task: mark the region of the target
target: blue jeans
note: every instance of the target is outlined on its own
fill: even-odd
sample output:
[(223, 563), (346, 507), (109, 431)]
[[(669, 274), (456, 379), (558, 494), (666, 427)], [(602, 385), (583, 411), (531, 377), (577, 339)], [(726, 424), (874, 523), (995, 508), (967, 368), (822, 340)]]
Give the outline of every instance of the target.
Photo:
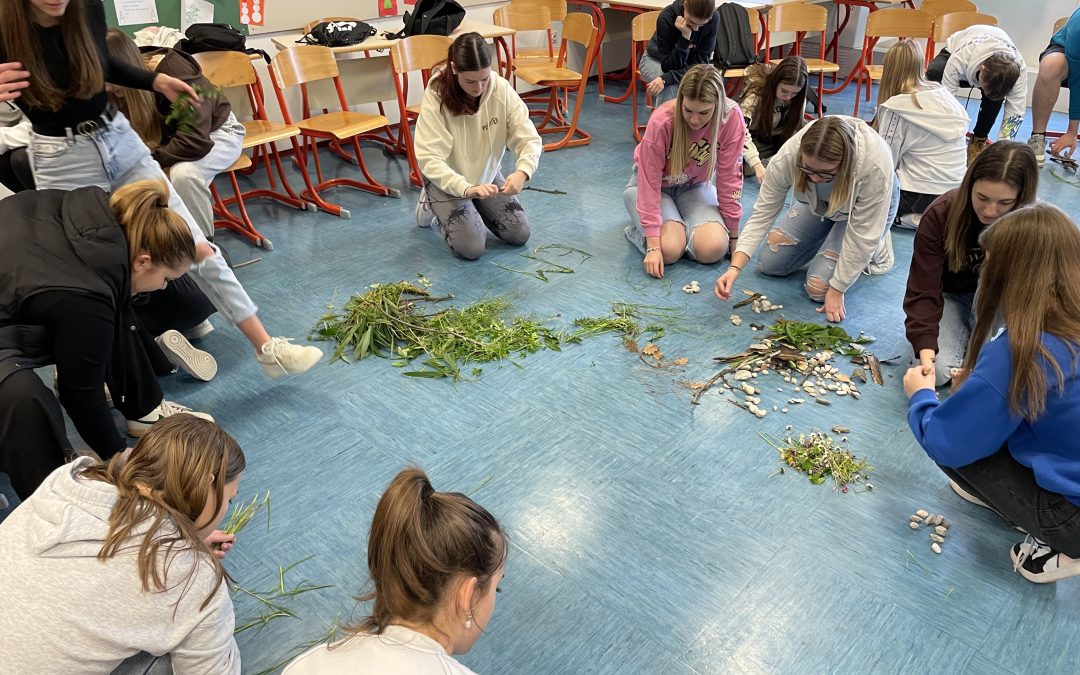
[[(936, 380), (936, 388), (950, 383), (952, 369), (961, 367), (965, 357), (971, 330), (974, 324), (974, 294), (963, 294), (943, 293), (943, 313), (938, 325), (938, 351), (935, 364)], [(912, 353), (911, 365), (919, 364), (919, 355)]]
[(226, 172), (240, 156), (246, 131), (244, 127), (231, 113), (223, 125), (209, 135), (214, 144), (205, 156), (195, 161), (175, 163), (169, 170), (169, 178), (176, 192), (192, 214), (205, 236), (212, 237), (214, 233), (212, 198), (209, 186), (217, 175)]
[[(168, 180), (146, 146), (122, 113), (117, 113), (110, 123), (88, 134), (70, 133), (66, 136), (45, 136), (33, 133), (30, 140), (30, 157), (37, 188), (71, 190), (95, 185), (108, 192), (135, 181), (146, 179)], [(255, 315), (257, 308), (238, 281), (222, 255), (218, 252), (192, 267), (191, 272), (197, 284), (218, 310), (230, 323), (237, 324)], [(196, 244), (207, 243), (204, 233), (170, 183), (169, 207), (180, 215), (188, 225)]]
[[(643, 83), (646, 85), (654, 79), (663, 75), (663, 68), (659, 60), (654, 58), (645, 50), (642, 54), (638, 66)], [(670, 85), (666, 85), (659, 95), (653, 98), (653, 106), (656, 107), (670, 100), (674, 100), (677, 96), (679, 83)]]

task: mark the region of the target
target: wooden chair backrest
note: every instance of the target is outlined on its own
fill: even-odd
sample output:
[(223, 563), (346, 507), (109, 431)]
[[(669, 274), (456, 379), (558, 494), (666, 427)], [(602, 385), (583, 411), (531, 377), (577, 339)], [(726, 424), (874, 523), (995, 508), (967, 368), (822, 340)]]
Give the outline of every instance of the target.
[(946, 14), (958, 12), (978, 12), (978, 8), (975, 3), (965, 0), (923, 0), (919, 9), (930, 13), (936, 17)]
[(314, 27), (320, 23), (326, 22), (347, 21), (359, 21), (359, 19), (352, 17), (324, 17), (312, 21), (306, 24), (303, 29), (305, 35), (311, 31)]
[(775, 5), (768, 14), (768, 28), (770, 32), (821, 32), (826, 30), (828, 12), (824, 7), (797, 2), (793, 3)]
[(998, 26), (998, 19), (992, 15), (976, 12), (956, 12), (936, 17), (934, 25), (934, 41), (939, 44), (944, 42), (952, 35), (975, 25), (983, 25)]
[(566, 0), (511, 0), (511, 6), (537, 6), (546, 7), (549, 11), (551, 21), (556, 21), (560, 22), (565, 19), (567, 12), (567, 4)]
[(890, 8), (871, 12), (867, 20), (864, 36), (873, 38), (890, 37), (928, 38), (933, 35), (934, 15), (928, 12), (904, 8)]
[(277, 77), (277, 83), (283, 90), (313, 81), (335, 78), (339, 75), (338, 65), (331, 49), (323, 46), (309, 45), (299, 45), (276, 53), (272, 59), (273, 69)]
[(249, 55), (242, 52), (232, 51), (199, 52), (193, 56), (200, 66), (205, 77), (213, 84), (222, 88), (237, 118), (242, 120), (256, 116), (254, 108), (261, 103), (255, 101), (254, 96), (262, 97), (262, 90), (257, 73)]
[(417, 35), (408, 37), (395, 41), (390, 51), (394, 72), (400, 75), (412, 71), (425, 71), (446, 60), (449, 48), (454, 39), (447, 36), (429, 35)]
[(1053, 33), (1057, 33), (1061, 28), (1063, 26), (1067, 23), (1070, 17), (1064, 17), (1055, 21), (1053, 28)]
[(512, 29), (518, 32), (527, 31), (550, 31), (552, 21), (550, 11), (547, 7), (529, 4), (511, 4), (498, 8), (493, 15), (493, 24)]
[(631, 27), (631, 34), (633, 42), (646, 42), (650, 40), (655, 33), (660, 11), (651, 11), (635, 15), (632, 20)]
[(593, 22), (591, 15), (580, 12), (567, 13), (563, 23), (563, 40), (575, 42), (579, 43), (588, 48), (592, 47), (597, 35), (597, 29)]

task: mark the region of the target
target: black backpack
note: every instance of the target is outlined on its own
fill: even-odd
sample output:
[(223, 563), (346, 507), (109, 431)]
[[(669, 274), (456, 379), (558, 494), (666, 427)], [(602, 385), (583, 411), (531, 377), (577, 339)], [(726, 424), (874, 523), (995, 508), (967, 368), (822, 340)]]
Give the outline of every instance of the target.
[(720, 17), (713, 60), (713, 64), (721, 71), (732, 68), (744, 68), (759, 61), (756, 51), (754, 36), (750, 29), (748, 12), (745, 7), (733, 2), (727, 2), (720, 5), (717, 10)]
[(230, 24), (218, 23), (198, 23), (190, 25), (185, 33), (186, 37), (176, 45), (177, 49), (191, 55), (204, 52), (215, 51), (237, 51), (249, 54), (259, 54), (270, 64), (270, 57), (265, 51), (246, 47), (246, 38), (243, 33), (234, 28)]
[(337, 47), (359, 44), (376, 33), (376, 29), (366, 22), (360, 21), (333, 21), (318, 23), (311, 31), (298, 40), (298, 43)]
[(397, 39), (417, 35), (436, 35), (449, 36), (461, 23), (465, 17), (465, 9), (455, 0), (419, 0), (414, 7), (412, 12), (406, 12), (403, 18), (404, 26), (402, 30), (396, 33), (384, 33), (388, 39)]

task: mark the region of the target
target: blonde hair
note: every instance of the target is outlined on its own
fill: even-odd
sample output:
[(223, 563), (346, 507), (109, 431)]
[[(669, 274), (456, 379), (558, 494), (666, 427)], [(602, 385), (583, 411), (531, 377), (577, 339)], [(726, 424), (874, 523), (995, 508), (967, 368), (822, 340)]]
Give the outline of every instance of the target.
[(142, 252), (148, 254), (154, 263), (172, 268), (196, 260), (196, 251), (193, 236), (185, 220), (168, 206), (169, 192), (167, 183), (163, 180), (144, 179), (122, 186), (110, 195), (110, 205), (116, 219), (124, 231), (128, 243), (129, 262), (133, 263)]
[[(895, 95), (911, 94), (915, 106), (919, 105), (914, 93), (931, 86), (924, 73), (923, 57), (917, 44), (909, 39), (901, 39), (888, 50), (884, 59), (882, 77), (878, 92), (878, 108)], [(878, 117), (871, 124), (876, 130)]]
[(672, 179), (678, 176), (688, 160), (690, 151), (690, 131), (683, 116), (682, 109), (684, 100), (691, 100), (714, 106), (709, 135), (712, 147), (706, 181), (712, 180), (717, 159), (717, 151), (716, 144), (720, 125), (726, 118), (726, 97), (723, 79), (719, 70), (709, 64), (699, 64), (690, 68), (682, 78), (674, 104), (672, 138), (665, 168), (667, 178)]
[[(827, 209), (827, 215), (833, 215), (849, 203), (853, 192), (856, 139), (856, 132), (852, 124), (839, 117), (827, 116), (812, 123), (802, 137), (798, 150), (797, 163), (801, 165), (804, 157), (812, 157), (824, 163), (839, 165), (834, 179)], [(795, 189), (800, 192), (805, 192), (808, 188), (808, 176), (796, 167), (794, 182)]]
[[(160, 146), (163, 136), (163, 126), (161, 116), (157, 108), (156, 97), (153, 92), (124, 88), (122, 95), (109, 93), (108, 98), (129, 120), (132, 127), (150, 149), (154, 149)], [(149, 70), (135, 42), (126, 34), (116, 28), (109, 28), (106, 37), (107, 48), (110, 58), (115, 61), (122, 62), (139, 69)]]

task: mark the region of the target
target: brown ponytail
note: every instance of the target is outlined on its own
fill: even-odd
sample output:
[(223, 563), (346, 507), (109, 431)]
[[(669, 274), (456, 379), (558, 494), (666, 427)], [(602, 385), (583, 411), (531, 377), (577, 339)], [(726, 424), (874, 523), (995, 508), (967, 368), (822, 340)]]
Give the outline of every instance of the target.
[(130, 261), (133, 263), (140, 253), (146, 252), (156, 264), (174, 267), (194, 261), (196, 257), (194, 240), (190, 230), (183, 218), (168, 207), (169, 189), (165, 180), (146, 179), (127, 184), (114, 191), (110, 198), (110, 205), (118, 222), (124, 230), (128, 244)]
[(479, 71), (491, 66), (491, 58), (489, 48), (484, 38), (474, 31), (457, 36), (448, 49), (447, 58), (437, 75), (433, 75), (429, 85), (439, 96), (441, 103), (440, 108), (442, 112), (455, 116), (475, 114), (479, 107), (477, 100), (462, 89), (455, 73)]

